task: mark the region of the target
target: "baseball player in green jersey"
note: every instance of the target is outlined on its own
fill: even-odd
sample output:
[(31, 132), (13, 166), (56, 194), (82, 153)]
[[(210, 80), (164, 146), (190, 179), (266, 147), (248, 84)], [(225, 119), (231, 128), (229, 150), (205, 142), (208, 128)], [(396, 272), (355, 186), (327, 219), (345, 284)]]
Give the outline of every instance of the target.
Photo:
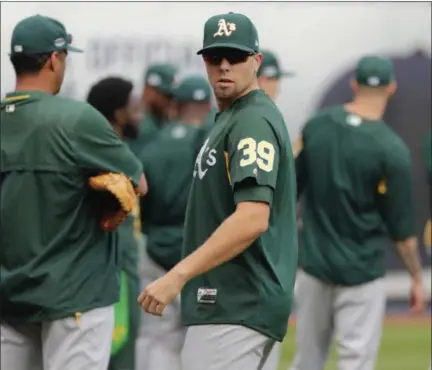
[(217, 370), (262, 369), (275, 341), (283, 341), (291, 308), (297, 261), (296, 198), (295, 165), (286, 125), (280, 112), (266, 94), (259, 88), (256, 74), (261, 62), (257, 29), (250, 19), (243, 14), (229, 13), (211, 17), (205, 22), (203, 48), (197, 53), (203, 56), (209, 80), (213, 88), (220, 110), (213, 128), (206, 139), (196, 159), (192, 185), (187, 207), (183, 248), (183, 259), (163, 277), (147, 286), (139, 297), (139, 302), (146, 311), (155, 315), (162, 315), (166, 306), (181, 292), (182, 321), (188, 328), (182, 354), (182, 369), (194, 370), (211, 369)]
[(152, 65), (147, 70), (144, 77), (144, 87), (141, 99), (141, 102), (144, 113), (144, 117), (139, 126), (139, 130), (138, 137), (127, 139), (127, 142), (134, 153), (138, 155), (146, 143), (150, 142), (154, 134), (160, 129), (164, 122), (168, 121), (169, 110), (172, 98), (172, 90), (177, 70), (173, 65), (161, 63)]
[(275, 101), (279, 94), (280, 90), (280, 82), (283, 77), (292, 77), (295, 75), (293, 72), (285, 71), (281, 68), (280, 64), (275, 54), (268, 50), (261, 50), (263, 57), (262, 63), (257, 73), (258, 77), (258, 82), (261, 89), (265, 91), (268, 96), (274, 101)]
[[(136, 297), (139, 292), (138, 253), (138, 238), (140, 238), (140, 230), (136, 233), (134, 227), (136, 223), (135, 219), (138, 215), (138, 209), (133, 214), (129, 215), (125, 222), (120, 226), (117, 232), (118, 238), (118, 244), (121, 252), (120, 263), (122, 272), (120, 301), (114, 306), (115, 314), (115, 326), (113, 334), (113, 342), (109, 370), (135, 370), (135, 344), (138, 333), (140, 311), (135, 303)], [(139, 123), (141, 119), (141, 111), (139, 103), (132, 95), (133, 84), (129, 81), (116, 77), (108, 77), (98, 82), (91, 87), (86, 101), (99, 111), (111, 124), (121, 138), (136, 138)]]
[[(184, 220), (195, 160), (203, 140), (203, 132), (201, 128), (211, 107), (212, 92), (207, 80), (200, 76), (190, 76), (183, 79), (175, 90), (173, 96), (177, 120), (162, 127), (153, 142), (147, 145), (140, 154), (152, 189), (141, 203), (143, 232), (148, 238), (142, 264), (142, 283), (144, 287), (161, 277), (180, 261), (184, 227)], [(180, 301), (178, 296), (166, 307), (163, 320), (143, 311), (140, 338), (138, 344), (138, 368), (150, 370), (180, 370), (180, 356), (184, 341), (185, 329), (181, 323), (180, 308)]]
[(302, 269), (298, 274), (296, 301), (297, 352), (291, 370), (323, 370), (333, 335), (336, 339), (338, 355), (338, 370), (373, 370), (381, 337), (382, 323), (385, 313), (385, 286), (383, 277), (385, 273), (384, 248), (387, 236), (392, 238), (403, 261), (412, 278), (412, 302), (414, 311), (419, 312), (425, 308), (425, 296), (415, 234), (410, 154), (404, 142), (382, 119), (388, 101), (397, 89), (391, 60), (370, 55), (359, 61), (352, 86), (355, 94), (354, 99), (349, 103), (324, 109), (316, 114), (307, 122), (302, 131), (301, 144), (297, 146), (296, 164), (298, 183), (298, 193), (303, 195), (302, 212), (303, 221), (302, 238), (303, 243), (300, 249), (300, 265)]
[(12, 34), (10, 58), (16, 74), (16, 91), (9, 93), (1, 104), (1, 263), (0, 267), (1, 279), (0, 299), (1, 309), (1, 365), (2, 369), (33, 370), (106, 370), (108, 365), (114, 321), (114, 304), (119, 298), (119, 274), (116, 235), (102, 230), (88, 185), (89, 177), (102, 172), (123, 173), (132, 179), (134, 186), (138, 187), (142, 178), (142, 166), (103, 116), (88, 104), (57, 96), (63, 80), (68, 52), (79, 50), (71, 46), (71, 37), (59, 21), (36, 14), (17, 23)]

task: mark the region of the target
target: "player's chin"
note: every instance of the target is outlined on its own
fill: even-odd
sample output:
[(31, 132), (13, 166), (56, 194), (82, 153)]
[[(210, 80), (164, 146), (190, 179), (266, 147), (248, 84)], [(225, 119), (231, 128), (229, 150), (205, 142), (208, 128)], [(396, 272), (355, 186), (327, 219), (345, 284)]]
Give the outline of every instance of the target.
[(234, 97), (235, 95), (235, 89), (233, 88), (219, 88), (215, 89), (215, 94), (216, 98), (221, 99), (229, 99)]

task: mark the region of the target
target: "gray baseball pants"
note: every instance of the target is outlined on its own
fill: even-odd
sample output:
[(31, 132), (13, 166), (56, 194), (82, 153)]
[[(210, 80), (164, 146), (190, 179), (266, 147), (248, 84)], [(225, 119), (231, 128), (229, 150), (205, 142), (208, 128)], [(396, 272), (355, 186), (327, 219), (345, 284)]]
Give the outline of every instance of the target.
[(75, 317), (70, 317), (50, 322), (46, 322), (16, 326), (12, 326), (1, 323), (1, 369), (16, 370), (107, 370), (109, 362), (114, 324), (114, 310), (112, 306), (92, 310), (84, 313), (77, 321)]
[(386, 302), (384, 279), (378, 279), (368, 283), (351, 287), (344, 287), (328, 285), (300, 270), (297, 277), (296, 298), (296, 328), (297, 350), (291, 370), (323, 370), (326, 362), (333, 335), (335, 336), (338, 356), (338, 370), (374, 370), (381, 338)]
[(234, 325), (199, 325), (195, 326), (190, 326), (187, 331), (186, 338), (182, 353), (182, 370), (263, 370), (265, 364), (275, 342), (275, 341), (251, 329), (242, 326)]
[[(140, 333), (136, 343), (136, 370), (181, 370), (180, 366), (181, 362), (180, 358), (186, 332), (186, 328), (181, 323), (181, 318), (180, 297), (177, 297), (174, 301), (165, 308), (164, 313), (162, 317), (157, 317), (147, 313), (142, 309), (140, 324)], [(153, 261), (144, 250), (141, 260), (141, 280), (142, 288), (144, 288), (150, 283), (165, 275), (167, 272)]]

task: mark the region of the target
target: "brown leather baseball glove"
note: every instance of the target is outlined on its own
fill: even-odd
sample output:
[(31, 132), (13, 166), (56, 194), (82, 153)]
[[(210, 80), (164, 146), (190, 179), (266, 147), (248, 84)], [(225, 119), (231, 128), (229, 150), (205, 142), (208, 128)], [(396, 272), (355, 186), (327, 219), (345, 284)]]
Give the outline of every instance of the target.
[(102, 228), (107, 231), (112, 231), (116, 229), (137, 206), (138, 201), (137, 192), (134, 188), (130, 179), (122, 173), (105, 173), (89, 178), (89, 184), (90, 188), (99, 193), (100, 199), (98, 199), (98, 207), (100, 207), (100, 224)]

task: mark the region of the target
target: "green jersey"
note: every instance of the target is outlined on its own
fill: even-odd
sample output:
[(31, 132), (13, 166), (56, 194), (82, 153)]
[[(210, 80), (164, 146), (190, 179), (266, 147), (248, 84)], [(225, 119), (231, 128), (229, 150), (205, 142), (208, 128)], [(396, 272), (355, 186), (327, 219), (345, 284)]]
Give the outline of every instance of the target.
[(297, 265), (296, 191), (295, 178), (295, 165), (287, 129), (281, 113), (263, 91), (256, 90), (238, 99), (227, 109), (219, 114), (215, 124), (204, 143), (196, 159), (192, 185), (186, 215), (183, 255), (187, 256), (202, 245), (224, 220), (234, 212), (237, 204), (247, 201), (267, 202), (271, 208), (269, 228), (242, 253), (233, 259), (189, 281), (181, 293), (182, 317), (184, 325), (217, 324), (244, 325), (280, 342), (285, 335), (292, 304), (292, 296)]
[(362, 284), (383, 276), (385, 272), (384, 253), (385, 240), (389, 234), (393, 240), (403, 240), (415, 234), (414, 225), (410, 154), (404, 142), (382, 121), (374, 121), (363, 119), (346, 111), (343, 106), (335, 106), (319, 112), (306, 123), (302, 135), (303, 145), (296, 160), (299, 192), (303, 192), (302, 214), (303, 224), (300, 263), (305, 272), (327, 283), (348, 286)]
[(146, 170), (146, 176), (149, 187), (149, 192), (141, 201), (141, 220), (143, 233), (147, 235), (147, 251), (150, 257), (164, 269), (169, 270), (181, 260), (181, 248), (183, 240), (184, 219), (195, 159), (202, 142), (202, 132), (200, 128), (178, 122), (165, 125), (160, 131), (156, 138), (144, 148), (140, 155), (141, 159)]
[(156, 116), (151, 114), (147, 114), (144, 118), (139, 125), (139, 131), (138, 136), (135, 140), (127, 139), (125, 140), (134, 154), (138, 156), (145, 146), (148, 143), (152, 140), (162, 126), (161, 119)]
[(94, 196), (87, 186), (88, 178), (101, 172), (126, 173), (137, 186), (142, 169), (141, 164), (120, 139), (106, 119), (88, 104), (34, 91), (20, 91), (8, 95), (1, 107), (1, 267), (1, 304), (3, 320), (19, 323), (49, 321), (115, 303), (119, 296), (119, 252), (117, 248), (117, 233), (103, 232), (94, 205)]

